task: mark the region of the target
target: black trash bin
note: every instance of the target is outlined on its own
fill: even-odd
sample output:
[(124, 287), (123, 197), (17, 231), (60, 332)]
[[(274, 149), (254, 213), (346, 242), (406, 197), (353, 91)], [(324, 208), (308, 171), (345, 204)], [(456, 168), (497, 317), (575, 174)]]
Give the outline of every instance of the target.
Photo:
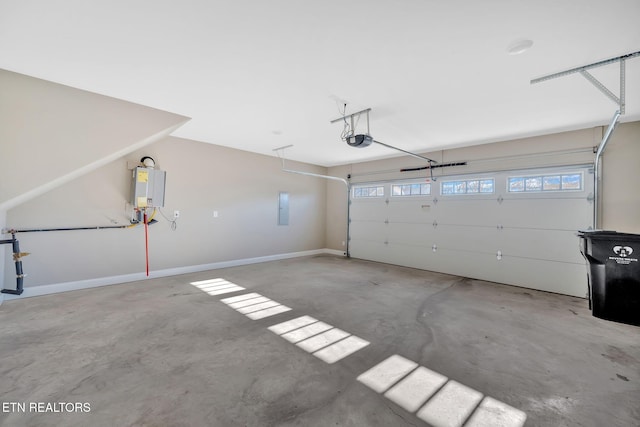
[(581, 252), (588, 262), (589, 301), (593, 316), (600, 318), (640, 326), (640, 235), (601, 230), (580, 231), (578, 235), (581, 239)]

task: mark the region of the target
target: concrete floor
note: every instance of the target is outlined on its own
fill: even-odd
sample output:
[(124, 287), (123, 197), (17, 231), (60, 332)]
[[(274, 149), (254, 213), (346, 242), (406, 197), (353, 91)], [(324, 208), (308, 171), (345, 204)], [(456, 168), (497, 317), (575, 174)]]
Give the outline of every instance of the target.
[[(358, 380), (359, 375), (396, 354), (526, 413), (526, 426), (640, 426), (640, 328), (593, 318), (584, 300), (424, 271), (326, 255), (244, 266), (53, 295), (3, 302), (0, 313), (0, 426), (419, 426), (428, 424)], [(371, 343), (330, 365), (266, 328), (307, 314)], [(257, 293), (290, 307), (290, 311), (253, 321), (220, 300), (251, 292)], [(221, 277), (247, 290), (212, 296), (189, 283)], [(30, 412), (30, 403), (66, 402), (88, 404), (90, 412)], [(13, 402), (26, 403), (26, 410), (8, 406)]]

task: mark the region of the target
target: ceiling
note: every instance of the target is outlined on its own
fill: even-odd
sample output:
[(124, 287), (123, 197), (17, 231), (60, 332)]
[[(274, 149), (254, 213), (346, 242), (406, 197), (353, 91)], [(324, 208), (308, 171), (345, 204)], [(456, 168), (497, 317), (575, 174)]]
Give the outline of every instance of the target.
[[(531, 86), (530, 79), (640, 50), (640, 0), (449, 0), (330, 0), (318, 1), (282, 0), (196, 0), (166, 1), (156, 0), (64, 1), (0, 0), (0, 68), (33, 76), (191, 117), (191, 121), (173, 133), (177, 136), (274, 156), (273, 148), (294, 144), (285, 151), (285, 158), (329, 166), (399, 155), (394, 151), (376, 144), (366, 149), (351, 148), (340, 139), (342, 124), (329, 122), (341, 116), (345, 102), (347, 114), (371, 107), (370, 132), (376, 140), (410, 151), (421, 152), (557, 132), (607, 124), (618, 107), (578, 73)], [(640, 57), (627, 61), (627, 108), (623, 121), (640, 120)], [(591, 72), (614, 92), (618, 93), (619, 65), (607, 65)], [(531, 49), (519, 55), (508, 55), (507, 46), (522, 38), (534, 41)], [(360, 118), (356, 133), (366, 133), (366, 117)]]

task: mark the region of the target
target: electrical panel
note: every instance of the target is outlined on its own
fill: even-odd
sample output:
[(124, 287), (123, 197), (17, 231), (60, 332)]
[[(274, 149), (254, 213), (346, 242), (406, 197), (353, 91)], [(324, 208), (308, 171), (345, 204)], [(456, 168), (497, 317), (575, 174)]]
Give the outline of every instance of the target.
[(137, 167), (133, 170), (132, 185), (132, 198), (131, 202), (134, 208), (139, 209), (160, 207), (164, 207), (165, 190), (166, 172), (151, 168)]

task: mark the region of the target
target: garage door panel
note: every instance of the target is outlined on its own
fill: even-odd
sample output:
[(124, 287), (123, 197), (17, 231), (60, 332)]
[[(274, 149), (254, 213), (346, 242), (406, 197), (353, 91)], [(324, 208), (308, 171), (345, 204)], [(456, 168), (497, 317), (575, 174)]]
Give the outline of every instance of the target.
[(436, 208), (431, 200), (422, 199), (400, 200), (393, 200), (389, 204), (387, 213), (388, 221), (395, 222), (399, 221), (413, 223), (432, 223), (434, 217), (433, 210)]
[(368, 260), (382, 262), (387, 262), (389, 250), (388, 246), (382, 242), (362, 240), (354, 240), (350, 242), (350, 249), (354, 258), (358, 258)]
[(395, 243), (413, 245), (419, 245), (431, 247), (431, 242), (433, 234), (433, 226), (429, 224), (393, 223), (389, 223), (387, 227), (388, 231), (388, 238), (390, 243)]
[(584, 263), (584, 259), (581, 254), (579, 248), (579, 240), (575, 232), (571, 231), (542, 230), (538, 229), (503, 229), (499, 234), (498, 247), (504, 255), (531, 258), (547, 259), (575, 263)]
[(352, 221), (350, 229), (350, 236), (352, 240), (358, 240), (360, 239), (384, 242), (387, 238), (388, 231), (385, 223), (381, 221)]
[(499, 283), (507, 283), (517, 286), (585, 298), (587, 291), (587, 272), (585, 264), (568, 264), (550, 261), (504, 257), (495, 269), (495, 281)]
[(445, 248), (443, 249), (439, 248), (433, 254), (432, 259), (434, 266), (434, 271), (468, 277), (491, 281), (493, 267), (496, 261), (495, 255), (491, 254)]
[(363, 221), (379, 221), (383, 222), (387, 217), (387, 207), (384, 202), (376, 201), (358, 201), (352, 203), (350, 207), (350, 214), (351, 218)]
[[(586, 229), (592, 224), (593, 206), (587, 199), (593, 187), (587, 167), (551, 168), (522, 172), (504, 171), (493, 174), (496, 192), (490, 196), (478, 195), (440, 195), (440, 185), (432, 186), (432, 197), (390, 197), (388, 205), (384, 199), (352, 204), (350, 253), (354, 257), (401, 265), (581, 297), (585, 296), (587, 283), (585, 262), (580, 253), (576, 230)], [(584, 177), (582, 191), (564, 190), (549, 192), (510, 193), (503, 191), (510, 176), (562, 176), (575, 170)], [(443, 178), (461, 182), (470, 178), (461, 176)], [(385, 188), (386, 194), (392, 183), (387, 183)]]
[(505, 256), (498, 260), (494, 254), (465, 254), (461, 252), (444, 249), (439, 250), (427, 259), (431, 261), (429, 270), (450, 274), (454, 270), (456, 275), (494, 282), (574, 296), (584, 298), (587, 292), (586, 279), (586, 266), (579, 264), (569, 265), (552, 261), (521, 259)]
[(438, 225), (433, 235), (433, 244), (436, 244), (438, 248), (446, 248), (467, 251), (485, 253), (483, 252), (494, 253), (498, 248), (498, 231), (496, 228), (467, 226), (463, 227), (444, 226)]
[[(445, 200), (439, 201), (434, 212), (437, 217), (438, 223), (443, 223), (461, 225), (496, 225), (499, 212), (499, 203), (495, 200), (491, 200), (477, 199), (471, 197), (467, 199)], [(469, 211), (469, 206), (473, 206), (473, 212)]]
[[(475, 277), (475, 274), (481, 271), (485, 277), (490, 270), (487, 265), (487, 261), (491, 260), (492, 256), (486, 254), (466, 253), (456, 250), (438, 249), (434, 252), (430, 247), (388, 243), (387, 262), (397, 265), (451, 274), (452, 271), (456, 271), (456, 275)], [(475, 258), (471, 260), (468, 258), (471, 254)]]
[(431, 256), (431, 250), (421, 245), (414, 245), (390, 242), (388, 245), (388, 262), (394, 264), (409, 267), (423, 269), (429, 265), (429, 256)]
[[(593, 205), (585, 199), (559, 199), (534, 199), (504, 200), (503, 205), (504, 209), (500, 212), (499, 219), (500, 224), (506, 227), (519, 226), (525, 225), (530, 228), (567, 229), (578, 229), (581, 227), (585, 228), (591, 225)], [(571, 216), (566, 214), (571, 212)]]

